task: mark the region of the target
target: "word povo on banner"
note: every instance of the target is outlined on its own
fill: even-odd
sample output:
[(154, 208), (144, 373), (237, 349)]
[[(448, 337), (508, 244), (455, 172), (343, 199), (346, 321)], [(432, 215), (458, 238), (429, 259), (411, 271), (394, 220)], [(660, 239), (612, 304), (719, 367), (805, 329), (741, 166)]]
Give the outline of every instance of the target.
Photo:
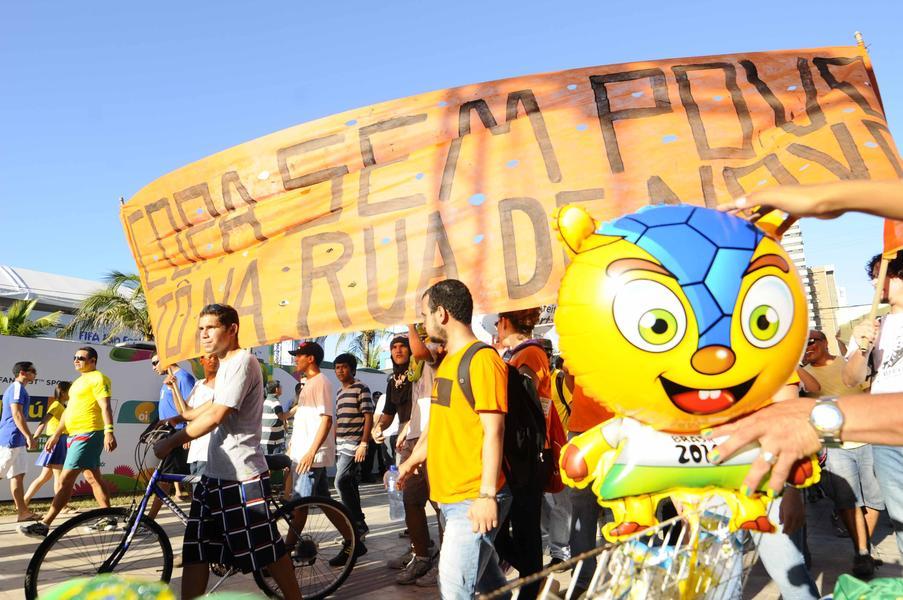
[(419, 295), (436, 279), (456, 276), (472, 289), (477, 312), (495, 312), (553, 303), (567, 258), (554, 244), (548, 221), (555, 207), (580, 202), (598, 219), (607, 219), (650, 203), (690, 203), (712, 207), (748, 191), (779, 184), (903, 176), (899, 158), (885, 121), (868, 58), (862, 48), (842, 47), (664, 60), (585, 68), (458, 87), (370, 106), (293, 127), (235, 147), (182, 168), (149, 184), (121, 208), (121, 217), (146, 293), (162, 360), (173, 361), (200, 354), (194, 329), (199, 308), (213, 301), (234, 304), (243, 318), (240, 341), (244, 346), (417, 321)]

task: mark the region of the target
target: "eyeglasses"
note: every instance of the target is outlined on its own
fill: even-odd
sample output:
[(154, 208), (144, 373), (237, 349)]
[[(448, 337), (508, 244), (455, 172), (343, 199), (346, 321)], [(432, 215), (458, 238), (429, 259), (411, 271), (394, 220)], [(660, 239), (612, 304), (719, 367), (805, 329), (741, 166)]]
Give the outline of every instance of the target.
[(817, 342), (827, 341), (825, 339), (821, 338), (808, 338), (807, 345), (811, 345)]
[(159, 360), (155, 360), (151, 361), (152, 366), (157, 366), (159, 364)]
[(73, 361), (84, 362), (88, 361), (90, 357), (86, 356), (75, 355), (74, 357), (73, 355)]

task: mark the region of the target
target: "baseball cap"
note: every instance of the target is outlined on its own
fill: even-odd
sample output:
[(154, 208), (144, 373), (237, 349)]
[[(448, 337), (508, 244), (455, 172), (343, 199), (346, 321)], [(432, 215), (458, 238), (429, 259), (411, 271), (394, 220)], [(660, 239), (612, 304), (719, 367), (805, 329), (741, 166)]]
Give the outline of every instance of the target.
[(304, 355), (310, 356), (314, 358), (317, 365), (321, 363), (324, 357), (324, 350), (318, 343), (309, 341), (302, 344), (297, 348), (289, 351), (289, 354), (293, 356)]

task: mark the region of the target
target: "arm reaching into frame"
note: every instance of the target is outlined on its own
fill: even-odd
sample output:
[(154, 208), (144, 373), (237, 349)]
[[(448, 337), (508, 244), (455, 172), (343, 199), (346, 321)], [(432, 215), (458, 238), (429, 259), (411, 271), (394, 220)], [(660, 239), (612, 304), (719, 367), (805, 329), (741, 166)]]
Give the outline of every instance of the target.
[(734, 202), (719, 206), (720, 210), (736, 213), (754, 222), (774, 210), (784, 211), (793, 218), (810, 217), (829, 219), (835, 218), (846, 212), (859, 212), (892, 219), (903, 220), (903, 180), (880, 181), (864, 180), (851, 180), (826, 184), (781, 186), (755, 192), (745, 197), (737, 198)]

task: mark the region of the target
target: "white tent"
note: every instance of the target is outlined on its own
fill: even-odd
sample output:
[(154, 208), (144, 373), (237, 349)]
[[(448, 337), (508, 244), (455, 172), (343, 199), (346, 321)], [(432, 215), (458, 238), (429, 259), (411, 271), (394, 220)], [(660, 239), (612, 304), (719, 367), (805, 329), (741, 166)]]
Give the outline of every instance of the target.
[(67, 313), (73, 312), (82, 300), (103, 287), (102, 283), (95, 281), (55, 274), (41, 272), (4, 265), (0, 265), (0, 306), (6, 306), (17, 300), (38, 300), (37, 306), (39, 310), (51, 311), (60, 310)]

